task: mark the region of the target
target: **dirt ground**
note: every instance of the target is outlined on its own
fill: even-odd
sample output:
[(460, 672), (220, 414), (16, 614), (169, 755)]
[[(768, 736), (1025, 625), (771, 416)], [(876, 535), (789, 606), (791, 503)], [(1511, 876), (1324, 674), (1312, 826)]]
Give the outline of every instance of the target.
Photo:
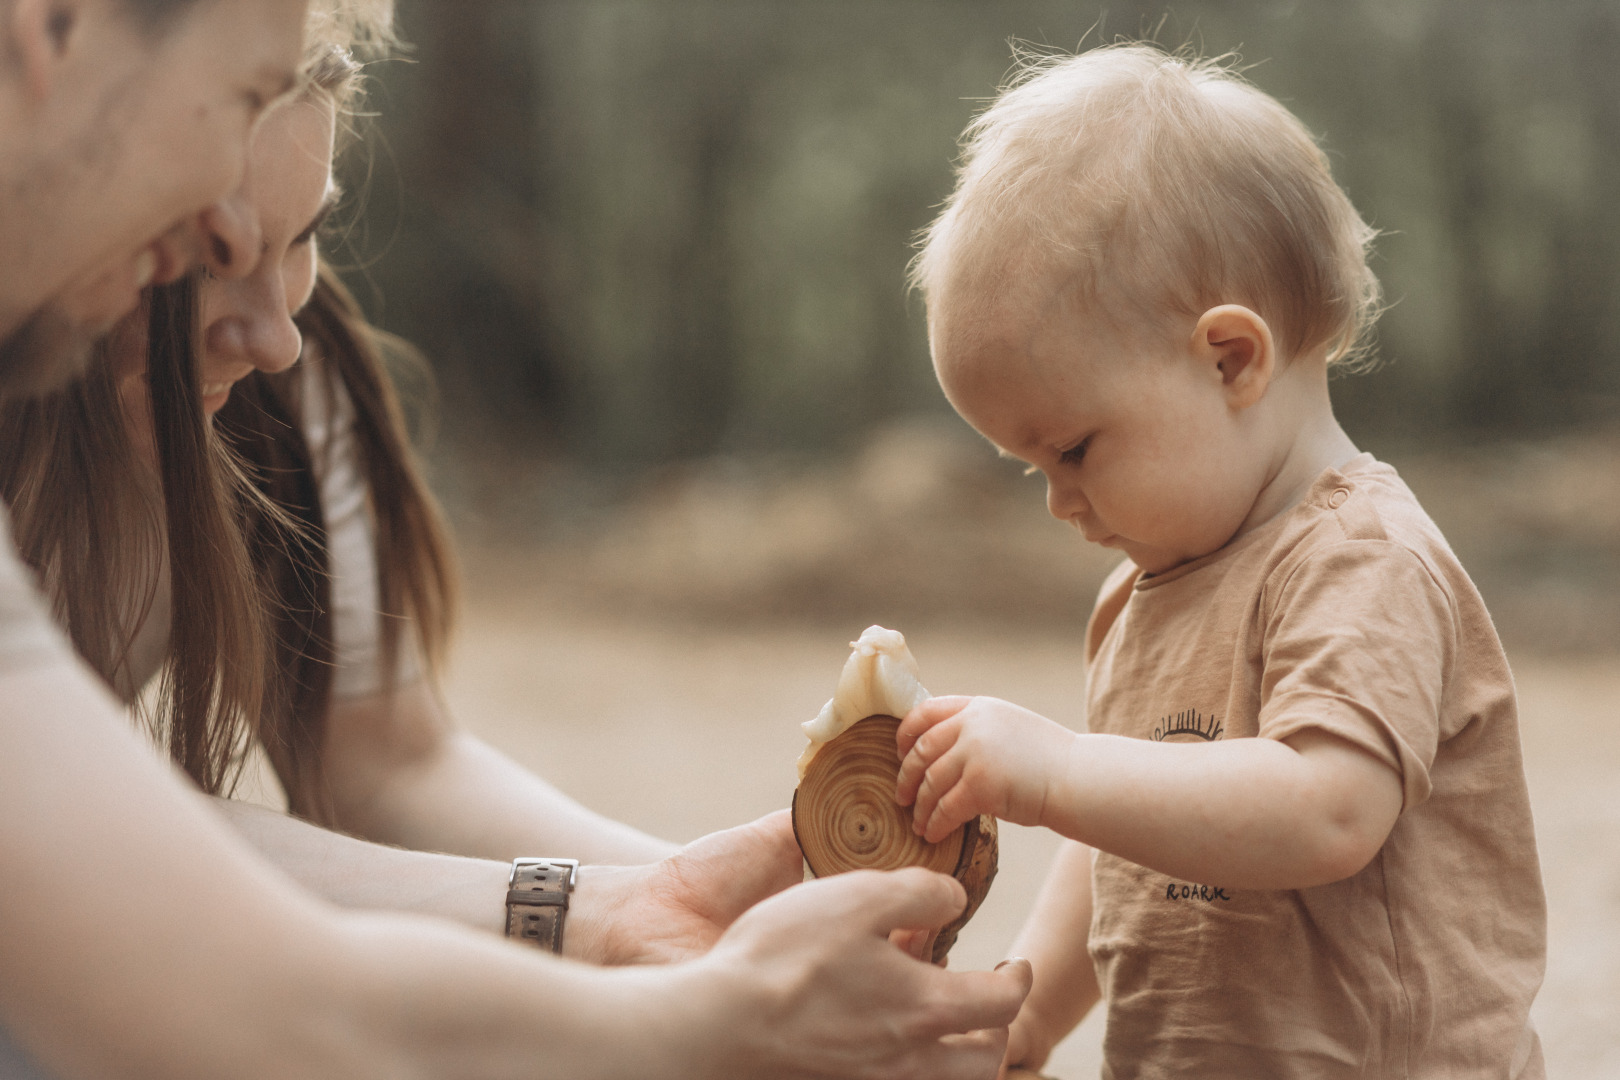
[[(476, 573), (447, 693), (460, 721), (588, 804), (659, 835), (682, 841), (788, 806), (802, 737), (797, 727), (829, 697), (849, 640), (863, 628), (819, 629), (671, 622), (644, 614), (610, 616), (578, 605), (554, 606), (509, 571), (496, 578)], [(1535, 1011), (1552, 1077), (1620, 1077), (1620, 764), (1620, 665), (1611, 657), (1554, 662), (1525, 653), (1516, 659), (1528, 767), (1550, 907), (1550, 953), (1547, 978)], [(1071, 725), (1080, 725), (1082, 677), (1077, 634), (1058, 630), (972, 631), (959, 621), (927, 620), (904, 626), (931, 689), (1008, 697)], [(1003, 833), (1001, 873), (983, 910), (965, 932), (952, 961), (963, 967), (987, 967), (1002, 957), (1027, 909), (1055, 843), (1050, 835), (1010, 826)], [(1096, 1075), (1101, 1024), (1096, 1014), (1059, 1048), (1047, 1071), (1066, 1080)]]

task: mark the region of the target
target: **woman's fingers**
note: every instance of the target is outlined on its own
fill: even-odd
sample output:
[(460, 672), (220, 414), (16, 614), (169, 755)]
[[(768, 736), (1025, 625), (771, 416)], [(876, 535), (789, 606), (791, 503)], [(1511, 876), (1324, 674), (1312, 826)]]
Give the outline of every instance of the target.
[[(710, 954), (711, 961), (735, 966), (722, 985), (748, 987), (768, 971), (766, 1009), (752, 1009), (753, 999), (745, 995), (739, 1003), (755, 1017), (732, 1027), (749, 1056), (775, 1063), (770, 1075), (799, 1078), (833, 1075), (879, 1076), (920, 1080), (992, 1080), (1004, 1054), (1005, 1029), (1019, 1010), (1032, 982), (1026, 963), (1008, 964), (994, 972), (950, 973), (908, 956), (895, 944), (919, 945), (918, 935), (902, 932), (936, 928), (961, 912), (967, 896), (955, 879), (916, 868), (893, 872), (857, 871), (806, 883), (766, 902), (738, 923), (731, 942), (742, 950), (720, 948)], [(792, 988), (786, 1003), (779, 997), (783, 986)], [(769, 1026), (757, 1017), (772, 1016)]]
[[(1028, 961), (1019, 958), (1003, 962), (994, 971), (952, 972), (932, 967), (927, 971), (928, 987), (926, 994), (934, 1033), (943, 1036), (956, 1032), (1006, 1029), (1017, 1015), (1033, 983), (1033, 971)], [(998, 1059), (986, 1075), (993, 1075), (1001, 1053), (1005, 1051), (1005, 1031), (998, 1043)]]
[(857, 909), (846, 914), (870, 933), (885, 937), (895, 929), (936, 930), (960, 914), (967, 902), (966, 890), (953, 878), (916, 867), (887, 873), (859, 871), (839, 878), (860, 877), (860, 888), (850, 888), (841, 898), (843, 902)]
[(665, 862), (676, 873), (694, 910), (709, 916), (724, 925), (761, 900), (802, 881), (802, 857), (793, 837), (790, 812), (782, 809), (756, 821), (701, 837)]
[(892, 871), (858, 870), (805, 882), (772, 899), (769, 909), (779, 921), (794, 921), (812, 915), (820, 925), (850, 931), (859, 936), (888, 938), (892, 931), (938, 928), (955, 918), (966, 905), (966, 891), (954, 878), (918, 867)]

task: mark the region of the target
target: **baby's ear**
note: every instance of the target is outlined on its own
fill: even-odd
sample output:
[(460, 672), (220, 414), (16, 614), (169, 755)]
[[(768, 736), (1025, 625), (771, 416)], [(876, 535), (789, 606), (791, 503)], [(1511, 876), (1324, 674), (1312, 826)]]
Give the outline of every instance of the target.
[(1274, 340), (1268, 324), (1261, 316), (1247, 307), (1229, 304), (1211, 308), (1200, 317), (1190, 341), (1190, 347), (1196, 361), (1209, 367), (1220, 379), (1224, 392), (1233, 408), (1244, 409), (1260, 401), (1275, 373), (1276, 357)]

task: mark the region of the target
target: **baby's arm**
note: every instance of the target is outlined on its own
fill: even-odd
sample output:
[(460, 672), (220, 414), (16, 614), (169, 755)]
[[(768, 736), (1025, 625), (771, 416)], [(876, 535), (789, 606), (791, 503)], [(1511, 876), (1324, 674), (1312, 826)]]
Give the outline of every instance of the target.
[(1260, 737), (1188, 745), (1073, 732), (1018, 706), (992, 698), (944, 697), (927, 701), (907, 715), (897, 734), (902, 760), (896, 799), (903, 805), (914, 804), (919, 831), (935, 842), (977, 814), (988, 813), (1019, 824), (1040, 826), (1184, 881), (1243, 889), (1302, 888), (1344, 879), (1362, 869), (1381, 848), (1403, 805), (1401, 778), (1392, 767), (1349, 742), (1312, 728), (1279, 740)]
[(1082, 1021), (1101, 996), (1094, 969), (1086, 948), (1092, 910), (1091, 887), (1091, 850), (1073, 842), (1062, 845), (1029, 917), (1014, 944), (1012, 954), (1030, 960), (1035, 974), (1034, 985), (1010, 1030), (1006, 1064), (1039, 1071), (1055, 1046)]

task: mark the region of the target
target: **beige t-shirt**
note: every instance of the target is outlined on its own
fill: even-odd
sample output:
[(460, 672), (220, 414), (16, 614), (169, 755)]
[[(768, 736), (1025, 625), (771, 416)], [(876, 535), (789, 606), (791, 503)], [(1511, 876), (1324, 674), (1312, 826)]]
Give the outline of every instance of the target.
[[(1177, 881), (1107, 853), (1096, 855), (1090, 950), (1108, 1007), (1104, 1078), (1302, 1078), (1543, 1078), (1542, 1051), (1527, 1014), (1545, 969), (1545, 907), (1521, 756), (1512, 676), (1485, 606), (1444, 539), (1392, 468), (1364, 455), (1322, 474), (1299, 506), (1213, 554), (1148, 579), (1128, 562), (1105, 583), (1089, 632), (1088, 714), (1091, 731), (1187, 743), (1249, 737), (1283, 739), (1306, 728), (1322, 729), (1362, 747), (1400, 773), (1405, 807), (1380, 852), (1362, 872), (1340, 882), (1301, 890), (1259, 891)], [(1188, 806), (1188, 828), (1198, 828), (1198, 807)]]

